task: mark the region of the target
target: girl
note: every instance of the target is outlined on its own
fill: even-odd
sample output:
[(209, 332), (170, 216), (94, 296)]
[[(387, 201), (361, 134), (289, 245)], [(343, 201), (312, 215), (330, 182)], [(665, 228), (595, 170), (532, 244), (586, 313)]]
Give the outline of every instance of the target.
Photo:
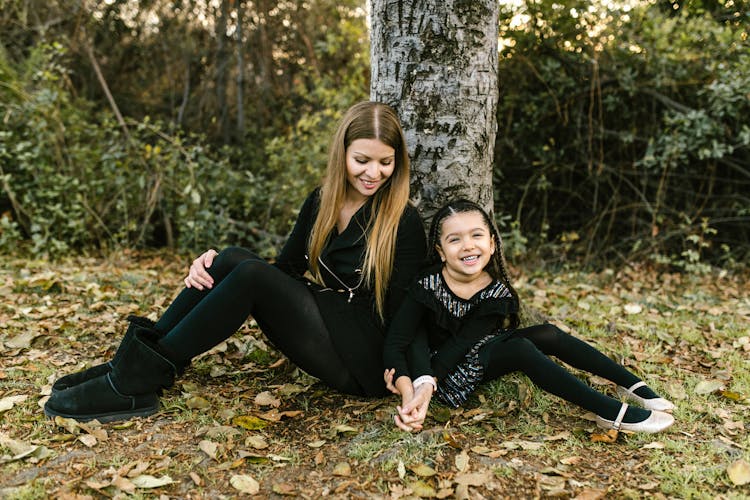
[(158, 392), (171, 385), (192, 358), (231, 336), (251, 314), (272, 343), (298, 366), (336, 390), (355, 395), (384, 395), (381, 376), (384, 330), (423, 261), (426, 249), (423, 225), (415, 209), (409, 205), (409, 161), (403, 132), (394, 110), (387, 105), (365, 101), (350, 108), (341, 121), (331, 143), (326, 174), (321, 186), (306, 199), (290, 236), (274, 266), (243, 248), (228, 248), (219, 253), (210, 249), (194, 261), (184, 282), (186, 287), (155, 324), (141, 318), (131, 318), (130, 326), (112, 362), (58, 379), (44, 408), (45, 414), (83, 420), (113, 421), (152, 414), (159, 409)]
[[(445, 206), (435, 214), (430, 230), (428, 247), (430, 268), (420, 273), (390, 326), (384, 351), (386, 385), (390, 390), (402, 396), (402, 404), (395, 419), (397, 425), (407, 431), (421, 428), (434, 390), (445, 404), (457, 407), (463, 403), (480, 382), (492, 380), (514, 371), (522, 371), (536, 384), (545, 390), (595, 413), (600, 427), (656, 433), (672, 425), (673, 417), (664, 411), (674, 409), (672, 403), (658, 396), (634, 375), (591, 346), (547, 323), (518, 330), (518, 297), (510, 282), (505, 266), (499, 234), (485, 211), (475, 203), (460, 199)], [(594, 390), (549, 358), (550, 354), (575, 367), (618, 383), (618, 393), (639, 404), (642, 408), (627, 405)], [(422, 375), (412, 382), (409, 372)], [(411, 347), (407, 361), (407, 348)]]

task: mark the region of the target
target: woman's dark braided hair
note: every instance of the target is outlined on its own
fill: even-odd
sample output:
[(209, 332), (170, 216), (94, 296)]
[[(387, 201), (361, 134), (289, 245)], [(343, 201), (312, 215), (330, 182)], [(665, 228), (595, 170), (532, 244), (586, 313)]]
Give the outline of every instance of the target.
[[(430, 265), (436, 264), (441, 261), (437, 248), (440, 242), (443, 221), (449, 217), (461, 213), (477, 212), (481, 214), (495, 242), (496, 250), (485, 269), (493, 279), (501, 281), (507, 288), (515, 301), (519, 303), (518, 294), (511, 284), (505, 261), (502, 239), (494, 222), (480, 205), (466, 199), (460, 199), (449, 202), (439, 209), (433, 216), (429, 233), (427, 258)], [(510, 317), (510, 328), (516, 328), (520, 322), (517, 312)]]

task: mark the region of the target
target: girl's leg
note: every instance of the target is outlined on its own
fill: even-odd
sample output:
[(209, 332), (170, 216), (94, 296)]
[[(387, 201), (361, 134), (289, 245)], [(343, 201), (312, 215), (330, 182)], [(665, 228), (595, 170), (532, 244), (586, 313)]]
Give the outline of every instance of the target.
[[(521, 336), (515, 336), (505, 341), (492, 341), (480, 349), (480, 358), (485, 370), (484, 381), (492, 380), (514, 371), (522, 371), (538, 386), (544, 390), (592, 412), (608, 420), (614, 420), (620, 410), (621, 402), (594, 390), (551, 359), (541, 351), (528, 339)], [(630, 423), (641, 422), (649, 417), (650, 412), (630, 405), (622, 422)]]
[[(158, 343), (170, 357), (182, 363), (207, 350), (234, 334), (248, 316), (252, 315), (268, 338), (294, 363), (308, 373), (320, 379), (328, 385), (343, 392), (358, 394), (362, 391), (336, 351), (311, 291), (305, 284), (292, 278), (277, 268), (258, 258), (248, 258), (240, 262), (207, 293), (189, 294), (189, 289), (182, 292), (165, 314), (160, 323), (166, 324), (182, 316)], [(224, 268), (221, 264), (216, 271), (220, 274)]]
[[(529, 339), (538, 348), (545, 354), (554, 356), (566, 363), (574, 367), (607, 379), (619, 385), (627, 388), (640, 381), (638, 377), (587, 343), (575, 337), (564, 332), (556, 326), (549, 324), (542, 324), (518, 330), (514, 335)], [(647, 399), (660, 397), (645, 385), (634, 391), (637, 395)]]

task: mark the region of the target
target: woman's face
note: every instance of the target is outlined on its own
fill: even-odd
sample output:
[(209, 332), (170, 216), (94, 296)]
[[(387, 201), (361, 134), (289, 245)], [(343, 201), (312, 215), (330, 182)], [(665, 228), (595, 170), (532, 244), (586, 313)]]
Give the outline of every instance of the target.
[(351, 143), (346, 152), (347, 182), (348, 180), (347, 194), (356, 199), (365, 199), (375, 194), (393, 173), (395, 166), (395, 151), (393, 147), (389, 146), (377, 139), (356, 139)]

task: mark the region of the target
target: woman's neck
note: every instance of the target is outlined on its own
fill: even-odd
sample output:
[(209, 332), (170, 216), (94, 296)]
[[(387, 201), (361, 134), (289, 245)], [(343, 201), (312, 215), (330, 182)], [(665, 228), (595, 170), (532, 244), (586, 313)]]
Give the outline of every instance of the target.
[(347, 228), (351, 219), (356, 212), (366, 203), (369, 198), (365, 196), (357, 196), (351, 193), (352, 190), (347, 190), (343, 205), (340, 209), (336, 224), (338, 232), (341, 233)]
[(453, 274), (446, 266), (443, 266), (441, 273), (447, 285), (454, 294), (463, 299), (468, 300), (478, 292), (486, 287), (492, 282), (492, 278), (488, 272), (484, 271), (477, 275), (468, 279), (461, 279), (462, 276)]

